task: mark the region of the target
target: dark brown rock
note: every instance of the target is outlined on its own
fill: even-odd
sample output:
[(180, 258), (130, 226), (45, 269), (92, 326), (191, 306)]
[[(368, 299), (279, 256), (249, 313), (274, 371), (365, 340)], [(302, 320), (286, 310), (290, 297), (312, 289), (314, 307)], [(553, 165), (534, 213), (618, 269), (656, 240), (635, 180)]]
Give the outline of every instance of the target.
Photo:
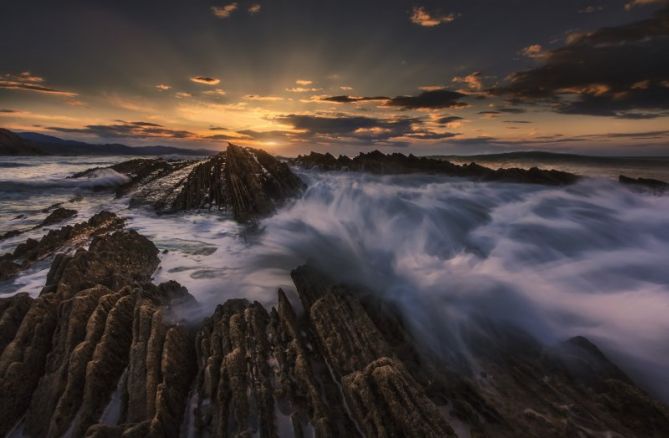
[(309, 169), (351, 171), (357, 171), (380, 174), (426, 173), (468, 178), (480, 181), (495, 181), (555, 185), (571, 184), (577, 181), (580, 177), (571, 173), (554, 170), (543, 170), (535, 167), (527, 170), (516, 168), (500, 169), (496, 170), (484, 167), (474, 163), (460, 166), (445, 160), (395, 153), (391, 154), (384, 154), (378, 151), (374, 151), (367, 153), (361, 153), (352, 159), (344, 156), (337, 158), (328, 153), (324, 154), (312, 152), (308, 155), (302, 155), (292, 160), (293, 164)]
[(46, 226), (55, 224), (64, 221), (73, 217), (77, 215), (77, 211), (75, 210), (59, 207), (52, 211), (42, 222), (39, 226)]
[(668, 190), (669, 190), (669, 183), (662, 181), (654, 179), (646, 178), (633, 178), (622, 175), (619, 175), (619, 183), (632, 187), (644, 190), (649, 190), (655, 193), (661, 194)]
[[(304, 186), (300, 179), (293, 173), (287, 165), (261, 150), (237, 146), (230, 144), (226, 150), (208, 159), (199, 161), (188, 160), (176, 161), (141, 159), (131, 160), (108, 167), (128, 177), (128, 182), (118, 187), (116, 191), (117, 196), (130, 195), (129, 203), (131, 207), (148, 206), (162, 213), (199, 209), (229, 212), (237, 221), (248, 221), (270, 213), (285, 200), (298, 194)], [(71, 176), (75, 178), (84, 178), (101, 169), (91, 169)]]
[(349, 401), (349, 406), (363, 429), (366, 436), (383, 437), (410, 436), (432, 437), (436, 438), (440, 437), (455, 436), (454, 431), (442, 416), (437, 406), (426, 395), (400, 362), (384, 357), (370, 363), (361, 371), (354, 372), (344, 377), (342, 385)]
[(14, 338), (19, 328), (24, 317), (28, 311), (33, 301), (27, 293), (22, 293), (6, 298), (0, 298), (0, 356), (5, 348)]
[(124, 220), (112, 213), (104, 211), (91, 217), (88, 221), (66, 226), (56, 230), (51, 230), (39, 240), (28, 239), (23, 243), (18, 245), (12, 253), (0, 255), (0, 280), (6, 280), (22, 270), (27, 269), (35, 262), (51, 256), (57, 251), (67, 246), (74, 247), (80, 246), (87, 242), (91, 237), (101, 235), (119, 229), (123, 226)]

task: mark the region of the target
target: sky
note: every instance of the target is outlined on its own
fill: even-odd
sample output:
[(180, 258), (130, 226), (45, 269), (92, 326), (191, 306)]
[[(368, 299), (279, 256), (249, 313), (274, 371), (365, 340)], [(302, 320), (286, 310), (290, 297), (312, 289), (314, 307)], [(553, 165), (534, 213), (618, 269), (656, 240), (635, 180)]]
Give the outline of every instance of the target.
[(315, 151), (349, 154), (373, 150), (419, 154), (470, 154), (526, 150), (615, 155), (669, 155), (669, 3), (665, 0), (456, 0), (445, 1), (255, 0), (185, 0), (181, 1), (75, 0), (58, 1), (0, 0), (0, 127), (96, 143), (157, 144), (197, 148), (225, 149), (228, 142), (261, 148), (283, 156)]

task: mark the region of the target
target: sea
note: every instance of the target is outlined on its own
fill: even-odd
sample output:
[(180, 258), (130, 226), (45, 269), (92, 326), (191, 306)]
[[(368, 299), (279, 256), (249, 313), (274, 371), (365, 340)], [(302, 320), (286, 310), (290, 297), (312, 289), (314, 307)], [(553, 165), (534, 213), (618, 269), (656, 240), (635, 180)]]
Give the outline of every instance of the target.
[[(240, 225), (224, 214), (200, 211), (160, 216), (147, 209), (130, 209), (126, 198), (115, 198), (111, 189), (126, 178), (111, 170), (99, 170), (89, 179), (69, 179), (73, 173), (126, 160), (120, 156), (97, 157), (0, 157), (0, 234), (10, 230), (27, 230), (24, 234), (0, 241), (0, 254), (9, 252), (28, 238), (38, 238), (51, 229), (65, 224), (36, 228), (54, 204), (77, 210), (77, 216), (64, 224), (82, 222), (100, 210), (110, 210), (127, 219), (127, 226), (150, 238), (161, 251), (161, 265), (154, 274), (154, 282), (177, 280), (201, 303), (201, 315), (186, 315), (195, 319), (211, 313), (215, 306), (231, 298), (245, 298), (274, 306), (277, 288), (293, 292), (290, 271), (301, 264), (311, 263), (339, 280), (364, 286), (397, 304), (419, 339), (439, 352), (441, 333), (452, 329), (453, 324), (476, 313), (522, 326), (543, 342), (552, 343), (577, 335), (588, 336), (658, 398), (669, 399), (669, 194), (636, 191), (617, 182), (618, 175), (669, 180), (669, 159), (615, 159), (593, 163), (586, 160), (496, 159), (475, 159), (483, 165), (554, 168), (588, 176), (572, 186), (558, 187), (491, 182), (485, 183), (433, 175), (383, 175), (295, 170), (308, 185), (304, 193), (271, 216), (250, 225)], [(0, 299), (23, 291), (38, 297), (49, 269), (50, 259), (40, 261), (17, 278), (0, 283)], [(110, 191), (92, 191), (92, 187), (106, 184)]]

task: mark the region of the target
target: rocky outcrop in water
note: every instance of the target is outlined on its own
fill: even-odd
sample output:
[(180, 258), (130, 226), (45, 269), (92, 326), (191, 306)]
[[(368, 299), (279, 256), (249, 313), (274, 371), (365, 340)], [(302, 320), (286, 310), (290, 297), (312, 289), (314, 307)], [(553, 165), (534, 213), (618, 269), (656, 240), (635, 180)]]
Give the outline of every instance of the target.
[[(160, 159), (137, 159), (116, 164), (107, 168), (126, 176), (128, 180), (116, 189), (116, 196), (129, 196), (131, 207), (148, 206), (162, 213), (168, 213), (187, 210), (208, 210), (227, 211), (238, 221), (247, 221), (272, 213), (275, 208), (288, 199), (298, 194), (304, 186), (300, 179), (291, 171), (289, 167), (262, 150), (237, 146), (230, 144), (226, 150), (206, 160), (171, 161)], [(81, 178), (93, 176), (100, 172), (99, 168), (75, 174), (72, 178)]]
[(662, 181), (654, 179), (646, 178), (634, 178), (628, 177), (624, 175), (619, 175), (619, 182), (630, 187), (642, 190), (648, 190), (654, 193), (661, 194), (669, 190), (669, 183)]
[[(104, 211), (93, 216), (87, 221), (63, 227), (55, 230), (51, 230), (39, 240), (29, 239), (17, 246), (12, 253), (0, 254), (0, 281), (5, 280), (28, 268), (34, 263), (53, 255), (56, 251), (69, 247), (74, 248), (86, 242), (93, 236), (100, 235), (119, 229), (123, 226), (124, 220), (110, 212)], [(70, 216), (73, 210), (67, 210), (60, 213), (57, 208), (45, 221), (53, 222), (56, 218), (52, 216)]]
[(448, 161), (424, 157), (417, 157), (411, 154), (407, 156), (399, 153), (385, 154), (378, 151), (367, 153), (361, 153), (352, 159), (343, 155), (336, 158), (328, 153), (323, 154), (312, 152), (308, 155), (301, 155), (292, 160), (293, 164), (310, 169), (366, 172), (380, 174), (426, 173), (468, 178), (480, 181), (493, 181), (555, 185), (562, 185), (571, 184), (577, 181), (580, 177), (571, 173), (554, 170), (545, 170), (534, 167), (530, 169), (511, 168), (494, 170), (474, 163), (460, 166), (453, 164)]
[(77, 215), (77, 211), (75, 210), (65, 208), (55, 205), (52, 212), (51, 207), (42, 211), (45, 213), (51, 211), (49, 215), (40, 223), (33, 227), (22, 229), (17, 229), (8, 231), (0, 235), (0, 240), (8, 239), (39, 228), (53, 225), (71, 219)]
[(133, 231), (121, 230), (94, 237), (89, 248), (55, 258), (45, 286), (37, 299), (21, 294), (0, 300), (0, 434), (32, 436), (144, 437), (211, 436), (313, 436), (426, 437), (468, 436), (513, 437), (617, 436), (660, 437), (669, 435), (669, 409), (643, 392), (591, 342), (581, 336), (548, 348), (524, 331), (478, 317), (443, 334), (439, 354), (432, 352), (393, 305), (376, 293), (337, 283), (305, 265), (291, 272), (297, 293), (293, 298), (279, 289), (276, 306), (270, 309), (244, 299), (227, 300), (204, 320), (183, 321), (183, 315), (192, 315), (197, 303), (178, 283), (151, 284), (151, 275), (158, 265), (158, 250), (149, 240)]

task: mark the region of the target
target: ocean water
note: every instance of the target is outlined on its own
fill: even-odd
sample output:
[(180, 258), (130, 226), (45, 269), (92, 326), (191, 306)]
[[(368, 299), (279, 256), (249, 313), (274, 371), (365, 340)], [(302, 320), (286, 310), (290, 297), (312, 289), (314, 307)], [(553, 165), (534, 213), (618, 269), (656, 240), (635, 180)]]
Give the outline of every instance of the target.
[[(244, 297), (270, 305), (275, 304), (277, 287), (293, 291), (290, 270), (307, 261), (342, 281), (360, 284), (396, 303), (419, 339), (437, 352), (441, 349), (441, 335), (475, 313), (520, 325), (548, 344), (579, 334), (591, 338), (653, 393), (669, 401), (669, 268), (669, 197), (635, 192), (605, 176), (589, 178), (569, 187), (474, 182), (453, 178), (423, 175), (381, 176), (347, 173), (298, 172), (308, 185), (306, 192), (254, 226), (241, 226), (222, 214), (202, 212), (158, 216), (145, 209), (128, 209), (126, 200), (89, 190), (94, 183), (119, 184), (124, 176), (102, 171), (90, 180), (66, 179), (74, 172), (123, 160), (119, 157), (71, 158), (3, 158), (0, 162), (0, 232), (33, 226), (48, 215), (42, 209), (57, 202), (80, 212), (70, 223), (83, 220), (105, 208), (127, 218), (129, 227), (151, 238), (161, 251), (161, 264), (154, 276), (155, 281), (175, 280), (186, 286), (202, 305), (197, 318), (210, 314), (215, 306), (230, 298)], [(0, 284), (0, 297), (24, 291), (37, 296), (48, 272), (48, 259), (17, 278)], [(0, 253), (7, 252), (27, 237), (38, 237), (46, 231), (42, 229), (0, 242)]]

